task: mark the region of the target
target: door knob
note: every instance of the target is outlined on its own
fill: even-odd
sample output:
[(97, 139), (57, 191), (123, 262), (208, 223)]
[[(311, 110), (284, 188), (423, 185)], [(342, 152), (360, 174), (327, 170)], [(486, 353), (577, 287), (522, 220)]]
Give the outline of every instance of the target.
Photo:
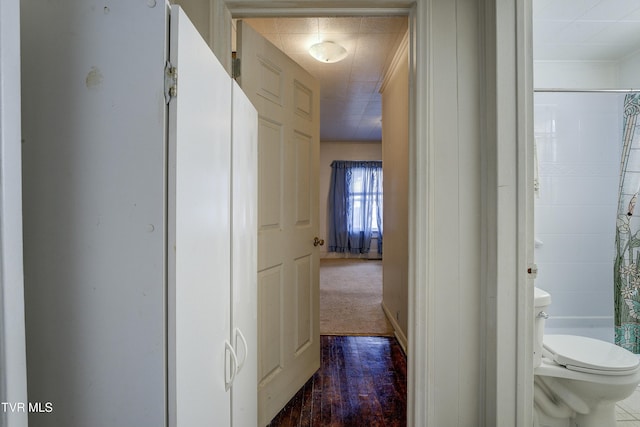
[(317, 237), (315, 237), (313, 242), (314, 246), (323, 246), (324, 244), (324, 240)]

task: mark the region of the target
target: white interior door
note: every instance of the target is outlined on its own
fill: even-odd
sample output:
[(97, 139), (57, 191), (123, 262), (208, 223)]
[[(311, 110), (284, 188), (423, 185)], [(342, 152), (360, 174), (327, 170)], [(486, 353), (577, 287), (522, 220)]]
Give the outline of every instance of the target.
[(258, 111), (258, 193), (258, 330), (259, 352), (258, 375), (258, 412), (260, 425), (267, 424), (319, 367), (319, 249), (313, 245), (318, 232), (319, 86), (318, 82), (308, 73), (249, 26), (239, 21), (237, 47), (241, 68), (239, 83)]
[(225, 343), (230, 337), (230, 234), (231, 92), (231, 79), (181, 9), (172, 5), (170, 25), (170, 61), (177, 70), (177, 95), (169, 102), (168, 239), (168, 304), (169, 426), (230, 426), (230, 392), (226, 388), (227, 376), (234, 363), (228, 360), (233, 352)]

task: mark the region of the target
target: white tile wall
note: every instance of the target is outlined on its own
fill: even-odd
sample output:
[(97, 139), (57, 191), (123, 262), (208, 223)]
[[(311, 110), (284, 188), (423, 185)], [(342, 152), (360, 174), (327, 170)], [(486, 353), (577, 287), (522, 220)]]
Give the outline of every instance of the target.
[(552, 294), (552, 304), (548, 311), (551, 317), (547, 322), (547, 333), (558, 332), (558, 328), (579, 330), (582, 335), (613, 336), (613, 271), (614, 241), (622, 125), (623, 94), (599, 93), (535, 93), (534, 126), (537, 146), (540, 193), (535, 202), (535, 224), (536, 238), (540, 243), (534, 252), (539, 269), (536, 285)]

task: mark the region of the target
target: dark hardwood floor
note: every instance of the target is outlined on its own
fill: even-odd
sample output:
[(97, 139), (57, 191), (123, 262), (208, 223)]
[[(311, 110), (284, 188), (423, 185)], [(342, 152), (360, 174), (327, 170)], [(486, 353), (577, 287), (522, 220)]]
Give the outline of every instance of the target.
[(374, 426), (397, 427), (406, 426), (406, 358), (396, 339), (388, 337), (337, 336), (321, 336), (321, 367), (272, 421), (269, 425), (283, 427), (295, 426), (324, 427)]

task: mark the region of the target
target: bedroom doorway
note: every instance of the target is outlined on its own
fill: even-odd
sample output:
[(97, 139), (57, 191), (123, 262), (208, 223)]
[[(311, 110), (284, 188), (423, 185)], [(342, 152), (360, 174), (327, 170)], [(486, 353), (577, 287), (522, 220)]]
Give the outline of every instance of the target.
[[(384, 263), (377, 251), (376, 237), (372, 241), (370, 253), (349, 256), (376, 260), (365, 263), (342, 261), (326, 261), (321, 269), (321, 334), (349, 333), (363, 335), (393, 335), (393, 330), (399, 330), (400, 343), (406, 350), (408, 315), (408, 210), (409, 128), (408, 71), (408, 16), (391, 16), (305, 17), (250, 17), (241, 19), (321, 81), (321, 117), (319, 174), (320, 180), (319, 196), (320, 200), (319, 236), (327, 240), (327, 201), (331, 177), (331, 164), (335, 161), (384, 161), (384, 180), (395, 190), (384, 198), (385, 221), (394, 221), (384, 242), (392, 249)], [(343, 44), (348, 52), (347, 58), (337, 63), (320, 63), (307, 52), (308, 46), (321, 39)], [(383, 262), (387, 268), (385, 283), (391, 283), (386, 290), (387, 301), (382, 304)], [(345, 254), (327, 253), (328, 241), (320, 250), (320, 258), (341, 257)], [(374, 314), (376, 320), (358, 321), (360, 312)], [(323, 270), (332, 277), (324, 281), (326, 292), (322, 292)], [(383, 97), (390, 106), (383, 112)], [(384, 130), (382, 126), (383, 113), (387, 114)], [(405, 97), (398, 100), (397, 92), (405, 93)], [(373, 269), (377, 271), (376, 279), (371, 281)], [(394, 116), (389, 111), (396, 112), (403, 117)], [(365, 323), (378, 324), (375, 329)], [(384, 133), (388, 142), (382, 143)]]
[[(320, 187), (320, 236), (326, 240), (327, 220), (327, 201), (331, 164), (334, 160), (371, 162), (391, 158), (389, 173), (385, 170), (385, 180), (401, 184), (389, 198), (392, 202), (391, 211), (396, 210), (400, 194), (404, 205), (405, 219), (408, 208), (408, 109), (408, 20), (406, 16), (390, 17), (298, 18), (243, 18), (243, 25), (247, 24), (319, 79), (321, 84)], [(391, 310), (383, 308), (383, 263), (374, 238), (370, 253), (355, 255), (356, 259), (336, 258), (326, 252), (327, 244), (319, 249), (323, 259), (320, 264), (320, 334), (324, 349), (325, 341), (341, 336), (375, 337), (395, 345), (403, 353), (406, 346), (406, 337), (402, 349), (394, 337)], [(404, 86), (400, 90), (405, 96), (404, 129), (400, 134), (405, 136), (401, 149), (397, 146), (384, 149), (382, 141), (383, 87), (387, 95), (397, 89), (384, 77), (385, 73), (394, 74), (405, 72)], [(352, 61), (338, 64), (338, 69), (332, 70), (332, 64), (317, 63), (307, 52), (291, 47), (305, 38), (316, 38), (321, 28), (327, 29), (332, 40), (337, 40), (351, 47)], [(406, 222), (389, 228), (394, 231), (403, 230), (405, 235), (394, 239), (404, 242), (404, 269), (401, 273), (406, 290), (408, 252)], [(397, 388), (398, 396), (406, 404), (406, 358), (402, 366), (402, 386)], [(375, 55), (366, 68), (379, 68), (379, 75), (364, 71), (358, 55)], [(405, 290), (401, 309), (393, 308), (396, 321), (407, 314), (408, 298)], [(384, 54), (371, 52), (382, 43), (388, 45)], [(357, 116), (355, 124), (339, 118), (346, 114)], [(347, 112), (332, 116), (334, 110), (341, 108), (346, 103)], [(354, 378), (359, 369), (354, 365)], [(406, 418), (406, 406), (401, 414)], [(348, 40), (357, 40), (350, 46)], [(403, 217), (397, 214), (389, 217)]]

